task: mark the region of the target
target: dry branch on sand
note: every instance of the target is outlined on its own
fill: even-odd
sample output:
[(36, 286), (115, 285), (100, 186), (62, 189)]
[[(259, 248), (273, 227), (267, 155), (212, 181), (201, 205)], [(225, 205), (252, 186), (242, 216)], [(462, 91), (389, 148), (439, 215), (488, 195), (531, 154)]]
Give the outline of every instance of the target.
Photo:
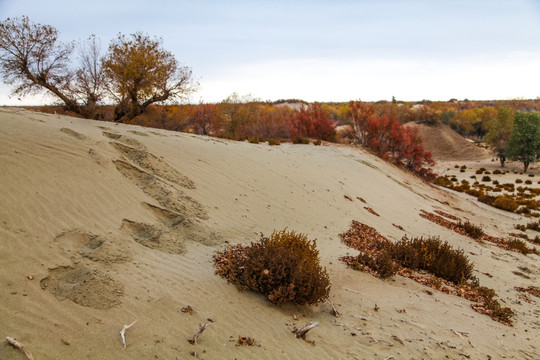
[(303, 327), (299, 329), (295, 327), (292, 332), (295, 333), (296, 337), (297, 338), (301, 338), (305, 340), (305, 337), (306, 333), (315, 327), (319, 325), (319, 322), (310, 322)]
[(208, 323), (204, 325), (200, 324), (199, 323), (199, 327), (191, 339), (188, 340), (188, 342), (194, 345), (198, 344), (197, 343), (198, 338), (202, 333), (210, 324)]
[(132, 326), (138, 321), (136, 320), (129, 325), (124, 325), (121, 331), (120, 332), (121, 337), (124, 348), (126, 348), (125, 334), (126, 330), (130, 328)]
[(8, 336), (7, 338), (6, 336), (6, 341), (15, 348), (21, 350), (28, 360), (34, 360), (34, 358), (30, 352), (30, 351), (25, 348), (25, 346), (13, 338)]

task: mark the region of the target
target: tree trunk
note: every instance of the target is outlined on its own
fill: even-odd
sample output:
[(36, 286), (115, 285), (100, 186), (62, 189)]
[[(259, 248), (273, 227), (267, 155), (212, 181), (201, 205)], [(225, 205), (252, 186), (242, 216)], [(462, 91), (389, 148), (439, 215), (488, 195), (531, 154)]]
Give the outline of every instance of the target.
[(524, 173), (526, 173), (530, 164), (529, 162), (523, 162), (524, 166)]

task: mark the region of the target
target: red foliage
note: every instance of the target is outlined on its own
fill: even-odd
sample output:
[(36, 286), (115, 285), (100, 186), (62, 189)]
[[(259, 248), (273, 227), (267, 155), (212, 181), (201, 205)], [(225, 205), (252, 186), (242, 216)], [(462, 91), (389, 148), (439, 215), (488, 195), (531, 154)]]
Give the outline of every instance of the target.
[(396, 163), (404, 166), (408, 169), (426, 178), (432, 179), (434, 175), (430, 168), (435, 164), (431, 153), (423, 148), (422, 144), (422, 140), (418, 134), (417, 130), (409, 127), (405, 127), (397, 120), (393, 114), (387, 115), (386, 114), (378, 117), (371, 117), (368, 122), (367, 129), (367, 145), (376, 152), (380, 156), (385, 159), (391, 159)]
[(217, 105), (211, 104), (204, 104), (202, 103), (195, 107), (194, 108), (191, 118), (194, 133), (202, 135), (217, 135), (221, 133), (223, 129), (224, 121), (221, 111)]
[(290, 124), (290, 133), (289, 131), (290, 138), (301, 137), (309, 137), (327, 141), (334, 141), (336, 132), (335, 129), (335, 123), (331, 120), (329, 115), (325, 112), (319, 104), (314, 104), (308, 109), (302, 109), (295, 114), (291, 119)]

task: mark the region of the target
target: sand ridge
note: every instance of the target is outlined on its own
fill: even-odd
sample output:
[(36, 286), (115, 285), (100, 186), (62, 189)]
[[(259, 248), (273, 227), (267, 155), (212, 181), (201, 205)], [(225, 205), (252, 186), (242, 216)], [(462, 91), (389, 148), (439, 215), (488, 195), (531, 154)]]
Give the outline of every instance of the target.
[[(194, 347), (187, 342), (201, 323), (213, 321), (199, 340), (198, 350), (204, 359), (304, 359), (377, 359), (488, 358), (538, 359), (539, 350), (533, 339), (540, 337), (537, 305), (522, 301), (513, 287), (537, 285), (540, 274), (539, 258), (505, 251), (488, 244), (480, 244), (419, 217), (420, 210), (440, 210), (477, 223), (499, 237), (507, 235), (518, 220), (506, 214), (481, 207), (474, 201), (427, 184), (355, 147), (287, 145), (272, 147), (137, 127), (2, 108), (0, 112), (0, 238), (0, 329), (25, 344), (37, 358), (189, 358)], [(398, 277), (385, 281), (346, 268), (337, 258), (355, 252), (340, 242), (339, 233), (346, 231), (353, 219), (368, 224), (393, 241), (407, 236), (436, 235), (465, 251), (475, 264), (476, 274), (483, 284), (494, 289), (517, 314), (512, 328), (471, 310), (469, 301), (441, 293), (430, 293), (410, 279)], [(227, 243), (248, 243), (283, 227), (306, 233), (309, 239), (317, 239), (322, 264), (327, 267), (332, 282), (331, 299), (342, 315), (338, 318), (330, 315), (330, 303), (305, 308), (289, 304), (277, 307), (256, 293), (241, 292), (213, 273), (212, 255)], [(293, 336), (291, 329), (311, 321), (322, 324), (308, 333), (309, 344)], [(17, 359), (23, 355), (4, 343), (0, 348), (0, 358)], [(238, 336), (253, 337), (260, 346), (235, 346)], [(126, 332), (127, 349), (123, 348), (118, 331), (136, 319), (137, 323)], [(191, 315), (180, 310), (189, 305), (195, 310)]]

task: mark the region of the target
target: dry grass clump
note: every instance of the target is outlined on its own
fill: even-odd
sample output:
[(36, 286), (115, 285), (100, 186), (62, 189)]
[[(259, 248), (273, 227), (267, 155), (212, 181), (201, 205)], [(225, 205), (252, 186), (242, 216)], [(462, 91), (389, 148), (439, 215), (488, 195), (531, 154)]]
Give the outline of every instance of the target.
[(281, 144), (281, 141), (278, 139), (269, 139), (268, 142), (268, 144), (272, 146), (276, 146)]
[(481, 181), (486, 182), (492, 181), (491, 180), (490, 176), (483, 176), (481, 180)]
[(304, 234), (299, 234), (293, 231), (288, 232), (286, 229), (278, 232), (274, 231), (270, 237), (261, 236), (259, 242), (246, 246), (238, 244), (214, 255), (215, 273), (221, 275), (241, 289), (248, 289), (265, 294), (271, 302), (278, 304), (292, 302), (301, 305), (322, 302), (328, 299), (330, 288), (330, 280), (325, 268), (321, 267), (319, 261), (319, 253), (316, 247), (316, 241), (310, 242)]
[(306, 138), (299, 136), (297, 136), (292, 139), (293, 144), (309, 144), (309, 142), (310, 142), (308, 138)]
[(484, 234), (484, 232), (481, 227), (477, 226), (467, 220), (464, 224), (460, 221), (458, 224), (458, 227), (462, 228), (467, 234), (470, 237), (474, 239), (480, 239)]
[(499, 196), (493, 201), (492, 205), (497, 208), (507, 211), (511, 212), (515, 212), (518, 209), (519, 205), (512, 197), (501, 195), (503, 196)]
[(511, 239), (506, 241), (506, 243), (509, 249), (514, 250), (521, 253), (525, 255), (533, 253), (538, 255), (538, 252), (534, 249), (527, 247), (526, 243), (524, 241), (517, 239)]
[(444, 279), (450, 281), (455, 284), (460, 284), (473, 279), (473, 265), (463, 253), (463, 250), (455, 250), (446, 242), (442, 242), (439, 238), (433, 237), (425, 238), (415, 238), (409, 239), (405, 237), (391, 247), (392, 259), (402, 266), (414, 270), (424, 270), (436, 276)]

